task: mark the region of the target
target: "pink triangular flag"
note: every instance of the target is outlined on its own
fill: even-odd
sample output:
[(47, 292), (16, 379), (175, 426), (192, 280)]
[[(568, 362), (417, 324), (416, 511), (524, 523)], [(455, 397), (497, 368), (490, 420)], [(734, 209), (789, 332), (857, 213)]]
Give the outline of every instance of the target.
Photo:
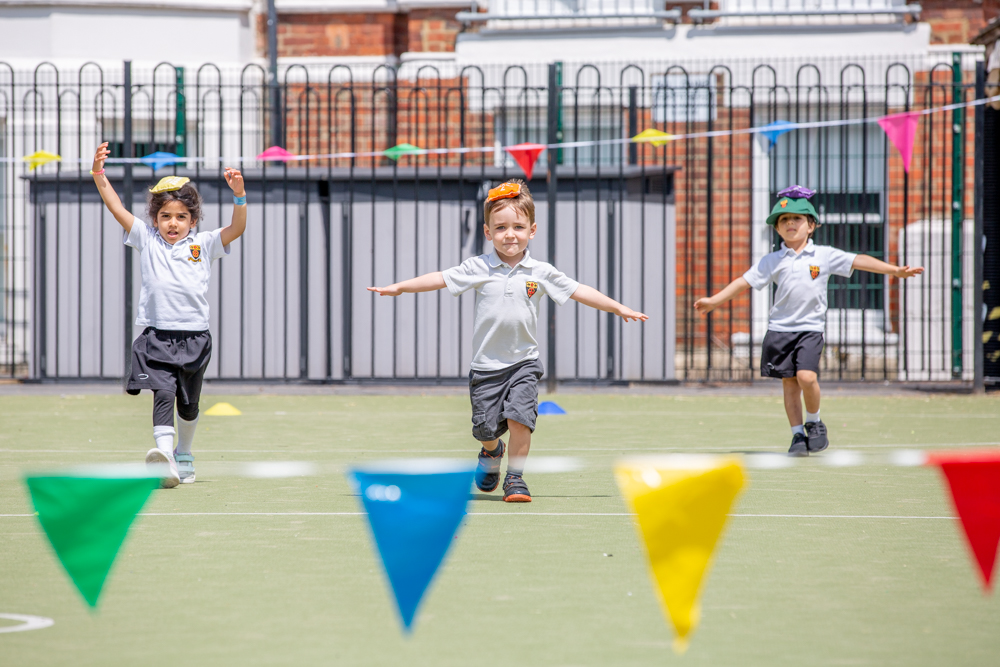
[(257, 157), (258, 160), (271, 161), (281, 161), (285, 162), (295, 156), (283, 148), (278, 146), (273, 146), (260, 153)]
[(916, 131), (920, 116), (920, 112), (906, 112), (891, 115), (878, 119), (878, 123), (885, 132), (890, 141), (900, 153), (903, 163), (904, 171), (908, 173), (911, 161)]
[(532, 179), (533, 168), (540, 154), (546, 149), (545, 145), (533, 143), (524, 143), (506, 147), (507, 152), (511, 155), (524, 172), (527, 180)]
[(954, 507), (959, 518), (982, 579), (983, 588), (989, 591), (1000, 538), (1000, 452), (993, 450), (965, 452), (949, 452), (932, 454), (927, 462), (941, 468), (950, 490)]

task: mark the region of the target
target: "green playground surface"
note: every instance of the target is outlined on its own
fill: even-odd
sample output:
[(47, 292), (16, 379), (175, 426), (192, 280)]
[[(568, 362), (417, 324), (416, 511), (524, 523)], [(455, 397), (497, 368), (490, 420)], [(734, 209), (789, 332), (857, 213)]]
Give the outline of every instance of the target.
[[(784, 452), (790, 439), (777, 386), (773, 395), (683, 392), (667, 395), (563, 393), (553, 396), (569, 414), (540, 417), (533, 444), (533, 456), (578, 456), (586, 466), (573, 472), (526, 475), (535, 502), (514, 506), (499, 502), (500, 494), (472, 494), (466, 521), (418, 614), (411, 637), (404, 636), (355, 496), (338, 466), (394, 457), (475, 457), (466, 395), (204, 395), (202, 411), (219, 401), (229, 401), (244, 413), (237, 417), (202, 417), (195, 443), (198, 483), (154, 492), (119, 554), (96, 611), (91, 613), (58, 564), (33, 515), (21, 475), (25, 470), (48, 471), (75, 464), (141, 462), (151, 443), (150, 395), (3, 395), (0, 404), (0, 613), (51, 617), (53, 627), (0, 634), (1, 665), (370, 665), (436, 667), (501, 664), (506, 667), (609, 665), (761, 666), (798, 665), (995, 665), (1000, 663), (1000, 594), (984, 594), (937, 469), (876, 464), (830, 468), (814, 457), (790, 469), (748, 469), (749, 485), (739, 498), (702, 592), (702, 619), (684, 656), (671, 652), (673, 634), (657, 603), (633, 524), (613, 480), (611, 464), (623, 455), (665, 452)], [(823, 412), (834, 449), (881, 455), (896, 448), (943, 449), (1000, 445), (1000, 397), (868, 392), (835, 392), (824, 399)], [(324, 472), (310, 477), (255, 479), (238, 476), (239, 462), (316, 461)]]

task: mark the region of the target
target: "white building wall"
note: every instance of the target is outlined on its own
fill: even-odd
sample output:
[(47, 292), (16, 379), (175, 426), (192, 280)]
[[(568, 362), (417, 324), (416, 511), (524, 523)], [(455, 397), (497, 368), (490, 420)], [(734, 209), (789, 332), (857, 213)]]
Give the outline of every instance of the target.
[(577, 62), (671, 62), (701, 60), (717, 62), (763, 59), (771, 60), (787, 58), (808, 61), (830, 57), (927, 55), (930, 42), (930, 24), (877, 23), (851, 26), (817, 25), (698, 26), (686, 24), (653, 29), (543, 30), (487, 30), (459, 34), (456, 46), (456, 59), (463, 64), (494, 63), (498, 61), (525, 63), (562, 61)]
[(172, 3), (138, 0), (127, 3), (104, 0), (87, 3), (67, 2), (0, 2), (0, 60), (24, 63), (45, 60), (64, 61), (68, 66), (73, 61), (106, 60), (148, 62), (168, 61), (177, 63), (230, 62), (246, 62), (254, 58), (254, 44), (250, 18), (251, 0), (207, 0), (203, 2)]

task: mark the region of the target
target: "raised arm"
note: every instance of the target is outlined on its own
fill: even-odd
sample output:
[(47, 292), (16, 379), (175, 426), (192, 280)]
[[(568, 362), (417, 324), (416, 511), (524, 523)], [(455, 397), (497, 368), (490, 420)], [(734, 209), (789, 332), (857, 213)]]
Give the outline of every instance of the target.
[(870, 256), (862, 254), (858, 254), (853, 263), (852, 268), (880, 274), (889, 275), (903, 279), (909, 278), (923, 273), (923, 267), (898, 266), (889, 264)]
[(646, 321), (648, 316), (629, 308), (589, 286), (580, 284), (571, 297), (575, 301), (593, 308), (620, 316), (626, 321)]
[(376, 292), (381, 296), (398, 296), (404, 293), (412, 293), (432, 291), (442, 289), (447, 287), (442, 272), (434, 272), (410, 279), (384, 287), (367, 287), (368, 291)]
[[(231, 224), (222, 230), (220, 237), (225, 247), (240, 237), (246, 229), (247, 207), (246, 203), (238, 204), (234, 202), (234, 210)], [(243, 178), (239, 170), (231, 168), (226, 168), (225, 175), (226, 180), (233, 192), (235, 197), (246, 197)]]
[(104, 142), (98, 148), (95, 154), (92, 170), (94, 180), (103, 201), (108, 209), (127, 233), (131, 231), (134, 216), (125, 209), (119, 197), (112, 187), (104, 172), (104, 163), (109, 155), (108, 142)]
[(707, 314), (747, 290), (752, 288), (746, 279), (740, 276), (715, 295), (701, 298), (695, 301), (694, 308), (703, 314)]

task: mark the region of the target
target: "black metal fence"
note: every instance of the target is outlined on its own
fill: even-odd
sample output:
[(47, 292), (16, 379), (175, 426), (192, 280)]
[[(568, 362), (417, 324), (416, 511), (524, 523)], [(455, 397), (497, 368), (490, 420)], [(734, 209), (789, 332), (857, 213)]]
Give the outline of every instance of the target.
[[(3, 250), (0, 374), (34, 380), (118, 377), (122, 374), (140, 276), (87, 172), (95, 145), (108, 139), (117, 158), (165, 151), (197, 160), (157, 170), (141, 163), (110, 166), (108, 176), (141, 218), (147, 184), (172, 172), (193, 178), (206, 199), (202, 228), (225, 226), (230, 215), (223, 167), (241, 165), (248, 180), (249, 230), (215, 267), (211, 300), (216, 351), (208, 376), (215, 379), (305, 381), (463, 379), (471, 356), (472, 295), (425, 294), (378, 300), (364, 288), (454, 265), (483, 249), (481, 201), (486, 188), (521, 171), (502, 147), (522, 142), (585, 142), (543, 153), (532, 182), (540, 226), (531, 253), (652, 317), (641, 327), (577, 305), (544, 308), (541, 349), (552, 379), (575, 381), (751, 380), (756, 377), (770, 294), (750, 293), (704, 319), (692, 309), (693, 300), (722, 288), (775, 246), (764, 220), (779, 190), (794, 182), (814, 188), (822, 222), (816, 240), (895, 262), (926, 265), (926, 276), (904, 283), (865, 273), (831, 281), (823, 376), (846, 380), (971, 381), (975, 374), (977, 287), (975, 281), (976, 110), (923, 115), (910, 173), (874, 122), (795, 130), (769, 144), (758, 134), (704, 136), (658, 145), (612, 143), (651, 127), (675, 134), (744, 129), (777, 120), (820, 121), (867, 118), (975, 99), (977, 63), (957, 57), (934, 66), (918, 61), (632, 64), (555, 63), (535, 66), (473, 67), (422, 63), (388, 66), (287, 67), (280, 75), (280, 109), (272, 108), (265, 71), (254, 65), (231, 71), (208, 64), (193, 70), (166, 64), (147, 70), (86, 65), (70, 73), (44, 63), (31, 72), (0, 69), (0, 226)], [(485, 148), (479, 151), (390, 158), (365, 154), (405, 142), (424, 148)], [(254, 156), (275, 143), (298, 155), (358, 154), (273, 163)], [(63, 159), (32, 170), (15, 160), (40, 149), (59, 154)]]

